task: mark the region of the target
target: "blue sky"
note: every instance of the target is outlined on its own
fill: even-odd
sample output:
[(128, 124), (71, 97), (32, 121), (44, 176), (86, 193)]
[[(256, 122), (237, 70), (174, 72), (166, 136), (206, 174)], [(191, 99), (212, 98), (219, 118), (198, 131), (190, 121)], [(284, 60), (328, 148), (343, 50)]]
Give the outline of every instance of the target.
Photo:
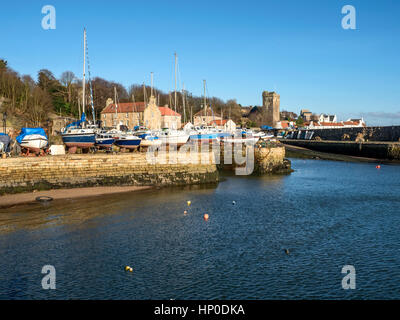
[[(37, 71), (43, 68), (51, 69), (58, 78), (66, 70), (73, 71), (78, 77), (82, 77), (82, 31), (86, 25), (92, 75), (120, 82), (127, 87), (134, 83), (150, 83), (150, 71), (155, 73), (155, 86), (165, 91), (173, 90), (173, 55), (176, 50), (179, 58), (180, 79), (188, 90), (198, 95), (202, 95), (202, 80), (207, 79), (209, 95), (225, 99), (235, 98), (243, 105), (260, 105), (262, 90), (277, 91), (281, 96), (281, 109), (297, 112), (303, 107), (317, 113), (335, 113), (342, 119), (363, 115), (369, 124), (400, 124), (400, 62), (399, 58), (400, 40), (400, 0), (355, 1), (327, 0), (322, 1), (302, 0), (227, 1), (223, 0), (205, 1), (134, 1), (71, 0), (21, 1), (2, 2), (0, 16), (0, 57), (6, 59), (11, 67), (22, 74), (30, 74), (36, 78)], [(341, 27), (342, 7), (349, 4), (356, 8), (357, 30), (345, 30)], [(50, 4), (56, 8), (56, 30), (42, 30), (42, 6)]]

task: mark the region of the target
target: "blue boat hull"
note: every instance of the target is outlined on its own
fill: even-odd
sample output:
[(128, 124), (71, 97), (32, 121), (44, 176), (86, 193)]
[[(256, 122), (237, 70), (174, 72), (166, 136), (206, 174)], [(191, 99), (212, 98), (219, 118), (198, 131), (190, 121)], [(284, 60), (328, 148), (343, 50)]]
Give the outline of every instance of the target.
[(205, 134), (191, 135), (189, 138), (190, 140), (195, 142), (198, 143), (203, 143), (208, 142), (210, 143), (217, 140), (218, 136), (218, 134), (217, 133), (214, 133), (210, 134)]
[(101, 148), (111, 148), (115, 141), (115, 139), (106, 139), (104, 140), (100, 140), (102, 141), (97, 140), (96, 142), (96, 146), (100, 147)]
[(79, 135), (79, 134), (74, 135), (70, 134), (72, 135), (62, 135), (62, 139), (64, 144), (68, 147), (72, 147), (87, 148), (94, 146), (96, 141), (95, 138), (95, 134), (83, 134)]
[(122, 148), (131, 149), (135, 149), (140, 146), (141, 139), (135, 139), (131, 140), (127, 139), (125, 140), (116, 140), (115, 143), (118, 146)]

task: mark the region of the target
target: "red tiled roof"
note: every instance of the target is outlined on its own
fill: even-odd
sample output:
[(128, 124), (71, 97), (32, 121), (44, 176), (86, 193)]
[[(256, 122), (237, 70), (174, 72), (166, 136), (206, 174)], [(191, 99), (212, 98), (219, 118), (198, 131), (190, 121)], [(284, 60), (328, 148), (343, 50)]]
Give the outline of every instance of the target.
[(346, 121), (342, 123), (344, 123), (344, 125), (358, 125), (361, 123), (358, 121)]
[(343, 123), (326, 122), (325, 122), (322, 122), (318, 124), (321, 126), (344, 126)]
[[(118, 105), (118, 109), (117, 111), (121, 113), (138, 112), (143, 112), (145, 108), (145, 103), (143, 102), (136, 102), (135, 105), (132, 101), (128, 103), (119, 103)], [(116, 109), (115, 104), (111, 104), (104, 108), (101, 113), (115, 113)]]
[(226, 120), (214, 120), (210, 122), (213, 123), (216, 125), (221, 126), (226, 124), (228, 120), (224, 119)]
[(289, 122), (287, 121), (281, 121), (281, 126), (284, 130), (284, 128), (288, 128), (289, 126)]
[(162, 116), (181, 116), (180, 114), (167, 107), (159, 107), (160, 111)]
[[(140, 102), (132, 103), (134, 102), (131, 102), (127, 103), (119, 103), (117, 112), (122, 113), (143, 112), (144, 112), (145, 107), (145, 103), (144, 102)], [(180, 114), (175, 112), (171, 109), (167, 107), (159, 107), (162, 116), (181, 116)], [(115, 113), (116, 109), (115, 104), (111, 104), (104, 108), (101, 113), (103, 114), (108, 113)]]

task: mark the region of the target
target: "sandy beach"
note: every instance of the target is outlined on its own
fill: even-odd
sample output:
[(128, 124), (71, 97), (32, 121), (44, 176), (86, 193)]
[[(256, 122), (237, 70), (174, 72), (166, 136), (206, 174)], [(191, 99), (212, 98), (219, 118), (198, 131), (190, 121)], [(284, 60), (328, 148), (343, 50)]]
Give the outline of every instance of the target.
[(114, 186), (110, 187), (91, 187), (85, 188), (63, 189), (58, 189), (46, 191), (41, 191), (28, 193), (12, 194), (0, 196), (0, 208), (4, 208), (16, 205), (32, 203), (35, 202), (37, 197), (50, 197), (54, 200), (66, 199), (79, 198), (92, 197), (111, 194), (133, 192), (151, 189), (153, 187), (145, 186)]

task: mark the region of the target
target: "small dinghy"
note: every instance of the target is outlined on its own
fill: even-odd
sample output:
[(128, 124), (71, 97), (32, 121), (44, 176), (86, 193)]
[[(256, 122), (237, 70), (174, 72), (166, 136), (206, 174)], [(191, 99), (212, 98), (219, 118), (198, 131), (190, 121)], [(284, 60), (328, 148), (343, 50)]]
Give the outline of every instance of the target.
[(47, 136), (45, 132), (42, 128), (22, 128), (20, 135), (16, 139), (20, 145), (23, 150), (27, 151), (28, 155), (31, 152), (38, 154), (43, 153), (43, 150), (48, 147), (48, 140)]

